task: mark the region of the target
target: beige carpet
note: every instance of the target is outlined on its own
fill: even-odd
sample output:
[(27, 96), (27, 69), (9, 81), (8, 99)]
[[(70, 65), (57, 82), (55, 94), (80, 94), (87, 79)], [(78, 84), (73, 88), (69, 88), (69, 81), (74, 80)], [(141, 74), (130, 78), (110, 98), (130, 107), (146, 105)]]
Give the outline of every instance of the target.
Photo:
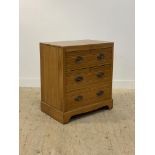
[(63, 125), (53, 119), (40, 111), (40, 89), (36, 88), (20, 88), (20, 155), (134, 155), (134, 90), (113, 90), (114, 108), (111, 110), (107, 110), (101, 109), (97, 111), (82, 115), (72, 119), (69, 124)]

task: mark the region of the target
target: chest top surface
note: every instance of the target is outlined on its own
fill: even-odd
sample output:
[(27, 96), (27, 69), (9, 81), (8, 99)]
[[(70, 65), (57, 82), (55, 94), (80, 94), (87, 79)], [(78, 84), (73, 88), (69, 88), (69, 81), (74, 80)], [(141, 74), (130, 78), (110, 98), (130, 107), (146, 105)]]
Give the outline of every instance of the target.
[(80, 46), (91, 45), (93, 45), (100, 44), (98, 45), (103, 44), (113, 44), (113, 42), (104, 41), (94, 40), (78, 40), (74, 41), (65, 41), (51, 42), (45, 42), (42, 44), (52, 45), (50, 46), (65, 47)]

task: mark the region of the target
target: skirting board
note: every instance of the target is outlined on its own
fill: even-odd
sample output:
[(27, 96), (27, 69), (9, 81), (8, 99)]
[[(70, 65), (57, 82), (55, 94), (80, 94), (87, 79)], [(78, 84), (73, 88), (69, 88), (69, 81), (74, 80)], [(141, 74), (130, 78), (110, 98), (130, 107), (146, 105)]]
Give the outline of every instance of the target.
[[(38, 78), (20, 78), (19, 82), (19, 86), (22, 87), (40, 87), (40, 79)], [(135, 87), (135, 81), (133, 80), (113, 80), (113, 88), (121, 88), (134, 89)]]

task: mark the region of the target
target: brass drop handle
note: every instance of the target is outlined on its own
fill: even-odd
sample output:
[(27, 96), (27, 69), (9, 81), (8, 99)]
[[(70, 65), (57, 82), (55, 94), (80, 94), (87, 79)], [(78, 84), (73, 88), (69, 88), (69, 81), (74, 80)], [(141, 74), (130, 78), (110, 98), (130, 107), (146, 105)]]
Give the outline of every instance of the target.
[(98, 61), (99, 60), (103, 60), (104, 58), (104, 54), (103, 53), (99, 53), (97, 56)]
[(83, 80), (83, 77), (81, 76), (77, 76), (75, 79), (76, 82), (79, 82)]
[(83, 98), (83, 96), (79, 95), (81, 96), (77, 96), (73, 99), (78, 102), (82, 100)]
[(103, 96), (104, 95), (104, 91), (102, 90), (99, 91), (95, 94), (98, 96)]
[(104, 72), (99, 72), (95, 75), (99, 78), (100, 78), (104, 76)]
[(78, 64), (82, 62), (83, 61), (83, 57), (81, 56), (77, 56), (75, 60), (75, 63)]

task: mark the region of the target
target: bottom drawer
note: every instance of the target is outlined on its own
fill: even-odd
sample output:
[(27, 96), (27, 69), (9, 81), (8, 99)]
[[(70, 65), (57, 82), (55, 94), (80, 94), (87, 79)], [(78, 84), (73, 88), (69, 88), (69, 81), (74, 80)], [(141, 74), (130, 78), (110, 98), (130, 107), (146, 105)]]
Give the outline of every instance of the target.
[(90, 88), (84, 89), (73, 91), (69, 93), (67, 93), (66, 98), (65, 111), (67, 111), (78, 108), (82, 106), (84, 106), (90, 104), (94, 104), (100, 101), (105, 101), (103, 100), (111, 99), (112, 97), (112, 86), (110, 85), (106, 86), (99, 86), (95, 88)]

